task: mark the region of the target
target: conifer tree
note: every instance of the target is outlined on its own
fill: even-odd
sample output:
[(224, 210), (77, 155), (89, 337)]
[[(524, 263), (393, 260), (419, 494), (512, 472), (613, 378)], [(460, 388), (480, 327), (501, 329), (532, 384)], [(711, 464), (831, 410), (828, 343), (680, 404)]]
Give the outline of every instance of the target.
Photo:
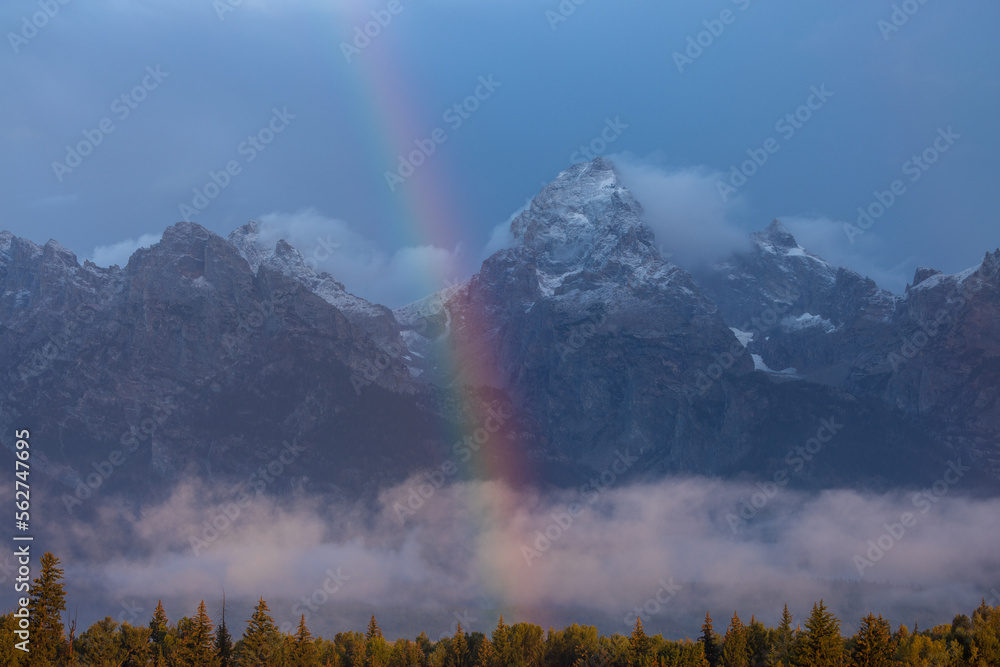
[(894, 648), (892, 644), (891, 629), (889, 622), (883, 619), (881, 615), (877, 617), (870, 612), (862, 621), (856, 639), (852, 655), (853, 662), (856, 667), (890, 667), (893, 662)]
[(179, 664), (185, 667), (218, 667), (219, 663), (214, 646), (213, 626), (203, 599), (199, 605), (195, 617), (188, 623), (181, 641), (179, 653)]
[(473, 667), (494, 667), (496, 660), (496, 655), (494, 649), (493, 644), (489, 639), (484, 637), (479, 646), (475, 659), (473, 663)]
[(365, 644), (366, 656), (365, 663), (366, 667), (383, 667), (388, 664), (390, 654), (390, 650), (381, 630), (378, 625), (374, 615), (372, 614), (365, 637)]
[(368, 642), (370, 642), (374, 639), (384, 639), (382, 632), (377, 623), (375, 616), (372, 615), (369, 622), (365, 637)]
[(469, 653), (468, 644), (460, 622), (458, 622), (456, 631), (448, 648), (446, 663), (447, 667), (470, 667), (471, 662)]
[(314, 640), (306, 624), (304, 614), (300, 616), (300, 621), (292, 645), (289, 667), (314, 667), (317, 663), (317, 652)]
[(495, 665), (501, 665), (505, 667), (510, 657), (509, 652), (509, 628), (505, 624), (501, 612), (497, 626), (492, 635), (492, 640)]
[(748, 667), (749, 659), (747, 630), (735, 610), (734, 615), (723, 639), (722, 662), (723, 667)]
[(417, 637), (415, 641), (416, 644), (424, 656), (425, 660), (428, 658), (434, 649), (433, 644), (428, 637), (426, 633), (422, 631)]
[(58, 664), (66, 653), (67, 649), (61, 614), (66, 608), (63, 569), (59, 568), (60, 560), (49, 551), (40, 558), (41, 568), (39, 575), (32, 583), (28, 606), (30, 618), (30, 648), (27, 664), (32, 667), (50, 667)]
[(215, 652), (219, 662), (219, 667), (232, 667), (235, 663), (233, 655), (233, 647), (232, 636), (228, 629), (225, 618), (226, 610), (226, 601), (225, 594), (223, 591), (221, 619), (215, 637), (214, 646)]
[(806, 622), (806, 629), (802, 637), (801, 652), (796, 663), (802, 667), (826, 667), (840, 664), (843, 652), (843, 641), (840, 635), (839, 621), (825, 606), (822, 599), (818, 604), (814, 604), (810, 615)]
[(394, 667), (400, 666), (401, 667), (419, 666), (424, 664), (424, 654), (418, 644), (407, 639), (399, 639), (393, 645), (390, 660), (390, 664)]
[(653, 664), (651, 651), (652, 643), (648, 636), (645, 633), (641, 618), (637, 617), (633, 631), (629, 638), (629, 664), (635, 667), (646, 667)]
[(788, 609), (787, 603), (785, 604), (779, 625), (774, 631), (773, 636), (773, 640), (770, 652), (770, 664), (775, 665), (781, 664), (784, 667), (791, 667), (792, 663), (792, 653), (794, 642), (794, 630), (792, 626), (793, 618)]
[(715, 634), (710, 613), (707, 612), (705, 621), (702, 627), (702, 634), (699, 639), (703, 646), (704, 656), (708, 662), (710, 667), (717, 667), (721, 661), (721, 654), (718, 636)]
[(147, 648), (147, 654), (149, 658), (149, 664), (153, 667), (165, 667), (173, 664), (175, 637), (170, 631), (169, 622), (164, 610), (161, 599), (157, 605), (149, 625), (150, 633), (150, 642)]
[(771, 644), (772, 632), (761, 622), (756, 619), (752, 614), (750, 622), (746, 627), (748, 662), (751, 667), (760, 667), (768, 665), (768, 660), (771, 650)]
[(342, 657), (342, 663), (348, 667), (364, 667), (369, 664), (367, 649), (367, 642), (365, 635), (359, 632), (347, 632), (336, 634), (335, 642), (338, 646), (338, 651)]
[(238, 664), (242, 667), (272, 667), (280, 663), (280, 652), (282, 636), (270, 615), (268, 607), (264, 599), (260, 598), (243, 636), (238, 649)]
[(13, 616), (13, 612), (9, 612), (0, 616), (0, 665), (15, 667), (18, 665), (23, 665), (22, 656), (26, 658), (26, 654), (15, 646), (20, 640), (16, 634), (18, 627), (18, 620)]

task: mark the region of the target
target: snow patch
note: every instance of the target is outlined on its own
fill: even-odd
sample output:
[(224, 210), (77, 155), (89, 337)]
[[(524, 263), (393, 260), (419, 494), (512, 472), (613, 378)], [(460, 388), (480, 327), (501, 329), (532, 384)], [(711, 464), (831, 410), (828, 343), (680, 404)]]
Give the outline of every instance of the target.
[(830, 320), (823, 318), (818, 315), (813, 315), (809, 313), (804, 313), (797, 317), (787, 316), (781, 322), (781, 326), (783, 330), (790, 332), (801, 331), (816, 327), (821, 327), (827, 333), (831, 333), (837, 328)]
[(778, 375), (791, 376), (797, 376), (797, 369), (793, 368), (787, 368), (780, 371), (776, 371), (772, 369), (767, 365), (759, 354), (751, 354), (752, 358), (754, 362), (755, 370), (757, 370)]
[[(752, 332), (745, 332), (731, 326), (730, 329), (733, 333), (737, 339), (744, 348), (753, 340), (755, 334)], [(758, 354), (753, 356), (758, 357)]]

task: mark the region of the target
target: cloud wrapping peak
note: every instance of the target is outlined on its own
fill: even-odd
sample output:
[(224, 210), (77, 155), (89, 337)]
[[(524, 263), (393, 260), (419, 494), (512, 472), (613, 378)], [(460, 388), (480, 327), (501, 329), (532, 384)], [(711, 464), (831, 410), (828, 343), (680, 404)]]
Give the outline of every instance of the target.
[(464, 277), (463, 250), (461, 246), (450, 250), (431, 245), (402, 246), (389, 253), (380, 249), (368, 238), (343, 221), (327, 217), (311, 208), (292, 213), (275, 212), (259, 217), (259, 241), (267, 249), (273, 249), (278, 240), (283, 239), (300, 250), (310, 266), (318, 272), (328, 272), (351, 292), (371, 301), (394, 308), (407, 304), (445, 287), (448, 283)]
[(716, 183), (722, 176), (704, 167), (693, 167), (671, 170), (656, 166), (651, 160), (640, 160), (628, 154), (614, 157), (613, 161), (622, 181), (644, 208), (643, 222), (652, 229), (665, 254), (672, 254), (671, 261), (688, 269), (713, 260), (720, 259), (748, 247), (747, 235), (732, 219), (742, 209), (738, 198), (725, 203), (718, 194)]
[(163, 233), (158, 234), (143, 234), (137, 239), (127, 239), (114, 244), (94, 247), (91, 260), (99, 266), (108, 267), (112, 265), (125, 266), (133, 253), (140, 248), (148, 247), (160, 241)]

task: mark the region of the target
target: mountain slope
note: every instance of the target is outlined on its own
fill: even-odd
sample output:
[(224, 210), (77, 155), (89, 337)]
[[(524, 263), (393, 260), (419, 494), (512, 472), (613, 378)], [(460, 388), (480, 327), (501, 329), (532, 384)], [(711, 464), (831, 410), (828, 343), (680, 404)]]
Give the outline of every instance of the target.
[[(836, 432), (815, 462), (797, 469), (791, 484), (812, 489), (849, 485), (880, 488), (931, 484), (954, 456), (976, 462), (963, 488), (998, 490), (1000, 423), (998, 344), (1000, 252), (988, 254), (981, 265), (954, 277), (921, 268), (904, 296), (892, 295), (854, 272), (831, 265), (801, 247), (778, 222), (753, 236), (750, 249), (694, 276), (662, 258), (637, 203), (607, 159), (572, 166), (545, 188), (511, 224), (512, 246), (490, 256), (471, 279), (394, 312), (353, 295), (330, 274), (314, 272), (291, 244), (262, 247), (255, 222), (224, 239), (193, 223), (170, 226), (158, 245), (137, 251), (124, 268), (79, 264), (73, 254), (52, 240), (43, 246), (0, 232), (0, 371), (8, 389), (0, 410), (0, 429), (31, 427), (41, 443), (32, 459), (62, 490), (80, 490), (113, 451), (128, 448), (126, 461), (98, 483), (104, 491), (138, 499), (191, 477), (219, 483), (248, 483), (289, 446), (299, 453), (266, 488), (273, 493), (306, 492), (372, 498), (379, 488), (440, 464), (453, 454), (454, 440), (481, 427), (482, 416), (501, 404), (513, 415), (482, 453), (496, 465), (513, 458), (531, 469), (531, 483), (577, 487), (626, 455), (632, 480), (684, 473), (767, 479), (822, 433)], [(462, 475), (477, 475), (504, 465), (468, 466)]]

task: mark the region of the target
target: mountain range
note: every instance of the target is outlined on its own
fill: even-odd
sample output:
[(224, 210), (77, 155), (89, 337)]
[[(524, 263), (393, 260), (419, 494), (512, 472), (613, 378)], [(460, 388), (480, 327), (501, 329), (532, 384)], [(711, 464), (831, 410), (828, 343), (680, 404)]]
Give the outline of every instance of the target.
[[(957, 459), (972, 467), (964, 489), (996, 494), (1000, 484), (1000, 250), (986, 253), (982, 263), (954, 276), (920, 267), (901, 296), (848, 269), (834, 266), (802, 247), (778, 220), (751, 236), (747, 250), (688, 272), (663, 257), (636, 201), (608, 160), (600, 158), (570, 167), (542, 190), (511, 223), (512, 244), (488, 258), (472, 278), (395, 311), (355, 296), (330, 273), (316, 273), (285, 240), (265, 248), (253, 221), (223, 238), (192, 222), (175, 223), (154, 246), (136, 251), (124, 267), (101, 268), (52, 241), (42, 245), (0, 231), (0, 374), (5, 380), (0, 422), (3, 432), (31, 428), (33, 465), (62, 497), (79, 493), (99, 475), (102, 492), (141, 502), (190, 477), (227, 485), (264, 479), (271, 494), (316, 493), (342, 498), (373, 497), (380, 488), (451, 461), (472, 436), (484, 465), (458, 464), (461, 477), (508, 476), (518, 484), (575, 487), (624, 456), (637, 461), (629, 474), (637, 481), (687, 474), (766, 480), (783, 469), (798, 488), (854, 487), (877, 490), (930, 485)], [(295, 452), (278, 477), (258, 474), (284, 452)]]

